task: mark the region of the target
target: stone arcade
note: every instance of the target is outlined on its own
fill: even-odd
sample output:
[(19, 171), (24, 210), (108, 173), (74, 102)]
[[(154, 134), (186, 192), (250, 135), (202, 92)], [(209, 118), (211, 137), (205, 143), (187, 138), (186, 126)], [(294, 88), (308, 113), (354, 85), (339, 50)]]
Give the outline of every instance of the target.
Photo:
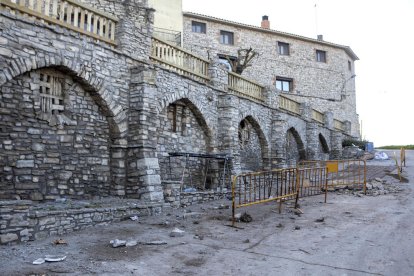
[[(351, 121), (335, 119), (335, 111), (318, 112), (318, 107), (285, 98), (272, 86), (263, 86), (252, 82), (260, 97), (249, 95), (249, 89), (235, 88), (234, 77), (241, 83), (248, 80), (229, 74), (225, 66), (216, 58), (205, 60), (173, 46), (157, 44), (152, 36), (154, 10), (148, 7), (145, 0), (125, 1), (104, 0), (82, 1), (15, 1), (3, 0), (0, 6), (0, 200), (22, 199), (20, 205), (31, 205), (24, 200), (47, 201), (63, 198), (84, 199), (113, 196), (136, 199), (145, 204), (158, 203), (180, 205), (185, 198), (181, 190), (186, 187), (209, 188), (195, 200), (215, 199), (229, 188), (229, 181), (222, 181), (224, 162), (197, 158), (169, 158), (169, 152), (221, 154), (231, 157), (229, 166), (232, 174), (242, 172), (284, 167), (295, 164), (298, 159), (340, 158), (342, 139), (351, 136)], [(166, 59), (170, 50), (206, 65), (202, 74), (185, 68), (186, 64), (177, 65)], [(1, 228), (10, 228), (10, 221), (4, 220), (5, 226)], [(2, 207), (11, 205), (8, 201)]]

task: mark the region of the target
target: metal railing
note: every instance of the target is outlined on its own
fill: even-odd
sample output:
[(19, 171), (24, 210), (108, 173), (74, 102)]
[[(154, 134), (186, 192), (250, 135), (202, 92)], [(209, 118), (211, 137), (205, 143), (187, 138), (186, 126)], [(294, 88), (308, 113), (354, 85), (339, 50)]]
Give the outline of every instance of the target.
[(281, 211), (281, 207), (284, 200), (295, 200), (295, 209), (300, 197), (304, 197), (321, 194), (325, 191), (325, 200), (326, 202), (327, 184), (327, 167), (312, 167), (310, 168), (291, 168), (268, 171), (242, 174), (235, 176), (232, 183), (232, 225), (234, 226), (236, 221), (235, 214), (236, 208), (246, 207), (258, 204), (274, 201), (279, 201), (279, 214)]
[(334, 128), (337, 130), (341, 131), (345, 131), (344, 123), (341, 121), (334, 119)]
[(298, 102), (281, 95), (280, 94), (280, 99), (279, 104), (280, 108), (298, 115), (300, 115), (300, 103)]
[(153, 36), (162, 40), (170, 43), (177, 47), (181, 47), (181, 32), (167, 29), (155, 27), (153, 29)]
[(292, 168), (290, 169), (283, 169), (270, 171), (241, 174), (233, 177), (232, 186), (232, 225), (234, 226), (236, 221), (235, 212), (236, 208), (245, 207), (257, 204), (274, 201), (279, 201), (279, 211), (280, 213), (282, 201), (286, 199), (294, 199), (297, 197), (299, 189), (299, 182), (297, 177), (297, 169)]
[(58, 25), (108, 43), (116, 46), (115, 39), (115, 26), (118, 20), (117, 18), (113, 16), (100, 11), (87, 5), (71, 0), (2, 0), (0, 3), (1, 9), (8, 9), (12, 13), (20, 13), (35, 17), (46, 22)]
[(365, 160), (339, 160), (317, 161), (311, 160), (313, 161), (300, 161), (298, 164), (298, 168), (304, 168), (327, 167), (327, 188), (335, 189), (340, 188), (362, 189), (366, 195), (366, 176), (367, 172)]
[(152, 37), (152, 46), (151, 59), (164, 67), (177, 73), (194, 79), (203, 82), (209, 81), (208, 72), (209, 61), (203, 58), (197, 56), (188, 51), (184, 50), (158, 38)]
[(228, 81), (229, 89), (238, 94), (244, 97), (245, 97), (258, 101), (262, 102), (264, 101), (263, 92), (263, 86), (253, 81), (247, 79), (235, 73), (229, 71), (228, 76)]
[(314, 109), (312, 109), (312, 118), (313, 120), (318, 122), (324, 124), (324, 114)]

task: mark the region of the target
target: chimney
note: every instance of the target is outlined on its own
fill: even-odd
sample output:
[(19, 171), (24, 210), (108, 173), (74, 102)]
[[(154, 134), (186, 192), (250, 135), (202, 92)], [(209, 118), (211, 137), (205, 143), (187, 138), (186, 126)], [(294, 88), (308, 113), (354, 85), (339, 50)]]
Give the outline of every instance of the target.
[(322, 41), (323, 41), (323, 35), (317, 35), (317, 40)]
[(270, 29), (270, 20), (269, 22), (268, 17), (269, 16), (266, 15), (262, 16), (261, 27), (261, 28)]

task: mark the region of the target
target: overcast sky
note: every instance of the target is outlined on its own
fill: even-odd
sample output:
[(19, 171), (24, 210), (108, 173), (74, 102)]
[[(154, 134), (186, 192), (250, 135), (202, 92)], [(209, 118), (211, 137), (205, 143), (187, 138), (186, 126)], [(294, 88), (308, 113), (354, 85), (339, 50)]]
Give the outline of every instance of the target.
[(272, 29), (305, 36), (315, 38), (317, 34), (323, 34), (324, 40), (335, 43), (350, 46), (360, 59), (355, 65), (357, 98), (357, 111), (362, 121), (362, 137), (373, 142), (375, 146), (395, 144), (414, 144), (414, 17), (414, 0), (290, 0), (286, 1), (276, 0), (183, 0), (183, 10), (212, 16), (252, 25), (260, 26), (261, 15), (268, 15)]

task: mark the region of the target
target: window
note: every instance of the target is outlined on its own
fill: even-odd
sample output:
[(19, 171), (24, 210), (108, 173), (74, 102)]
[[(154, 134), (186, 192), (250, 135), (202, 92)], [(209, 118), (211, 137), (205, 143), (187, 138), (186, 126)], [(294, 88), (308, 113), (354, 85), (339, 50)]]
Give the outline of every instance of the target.
[(348, 67), (349, 71), (352, 71), (352, 65), (351, 61), (348, 61)]
[(234, 43), (234, 34), (231, 32), (224, 31), (220, 31), (220, 43), (223, 44), (233, 45)]
[(206, 33), (206, 23), (199, 22), (195, 21), (192, 21), (192, 32), (199, 33)]
[(289, 49), (289, 44), (287, 43), (282, 42), (278, 42), (278, 53), (281, 55), (288, 55), (290, 54)]
[(316, 51), (316, 61), (321, 62), (326, 62), (326, 53), (325, 51), (317, 50)]
[(242, 149), (246, 147), (250, 140), (250, 133), (251, 127), (249, 123), (244, 119), (240, 122), (238, 130), (239, 143)]
[(58, 114), (64, 110), (64, 104), (63, 83), (63, 79), (59, 76), (50, 72), (41, 72), (40, 75), (40, 104), (42, 112), (47, 113), (54, 114)]
[(292, 91), (293, 80), (289, 78), (276, 77), (276, 89), (282, 91), (288, 92)]

